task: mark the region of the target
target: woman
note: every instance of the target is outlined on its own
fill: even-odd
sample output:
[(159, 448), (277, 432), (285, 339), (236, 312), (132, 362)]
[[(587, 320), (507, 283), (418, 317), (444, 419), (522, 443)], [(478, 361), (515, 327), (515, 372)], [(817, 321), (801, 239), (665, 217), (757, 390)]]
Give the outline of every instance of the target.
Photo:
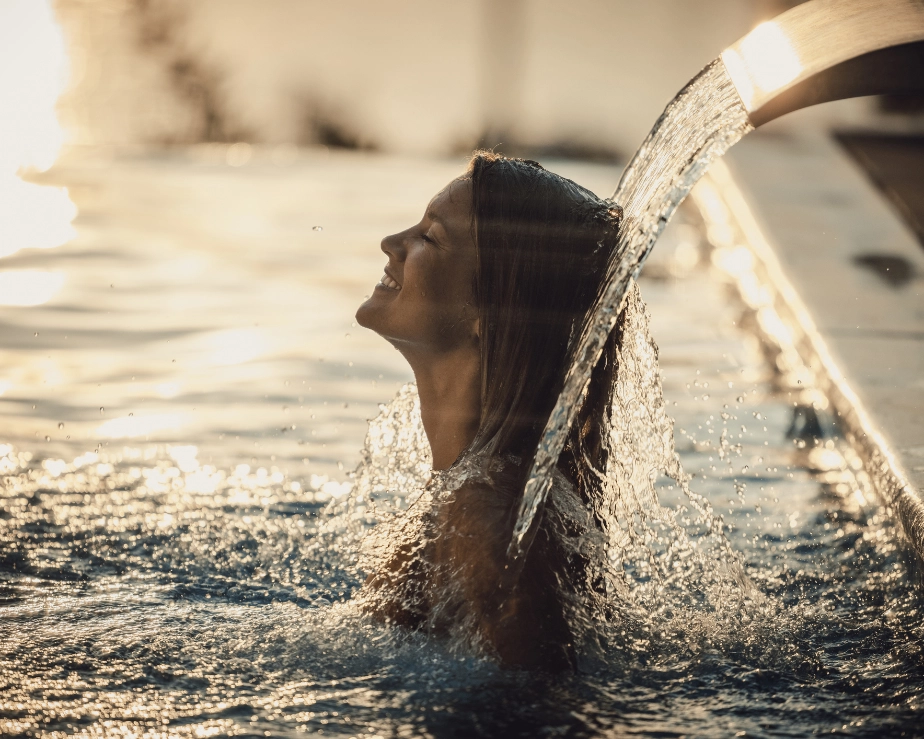
[(599, 539), (591, 512), (594, 492), (605, 464), (605, 446), (598, 431), (611, 401), (613, 361), (600, 364), (559, 466), (559, 472), (537, 536), (517, 583), (507, 584), (505, 557), (527, 468), (563, 382), (570, 347), (600, 287), (600, 280), (615, 249), (621, 209), (531, 161), (506, 158), (483, 150), (474, 154), (467, 171), (434, 197), (419, 224), (383, 240), (381, 249), (390, 257), (379, 285), (356, 314), (358, 323), (379, 333), (401, 351), (415, 374), (424, 429), (432, 450), (434, 506), (399, 538), (388, 560), (369, 577), (363, 592), (364, 606), (378, 617), (405, 626), (466, 634), (497, 655), (505, 665), (573, 669), (576, 643), (589, 618), (587, 606), (600, 586)]

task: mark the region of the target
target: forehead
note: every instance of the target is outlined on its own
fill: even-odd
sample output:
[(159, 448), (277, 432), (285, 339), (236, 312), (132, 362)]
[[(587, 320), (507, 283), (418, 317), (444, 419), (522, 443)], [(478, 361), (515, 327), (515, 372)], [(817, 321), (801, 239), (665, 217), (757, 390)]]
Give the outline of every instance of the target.
[(429, 203), (426, 214), (427, 218), (441, 225), (450, 236), (470, 236), (472, 200), (471, 179), (461, 177), (452, 181), (438, 193)]

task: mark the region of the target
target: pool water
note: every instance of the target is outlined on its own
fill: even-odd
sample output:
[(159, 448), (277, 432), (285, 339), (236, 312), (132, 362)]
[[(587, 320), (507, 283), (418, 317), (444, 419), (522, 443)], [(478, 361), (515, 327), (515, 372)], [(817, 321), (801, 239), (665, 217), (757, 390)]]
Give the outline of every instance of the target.
[[(0, 306), (3, 431), (0, 446), (0, 734), (14, 736), (488, 736), (803, 736), (816, 733), (862, 736), (917, 736), (924, 697), (924, 656), (917, 576), (887, 511), (851, 472), (850, 453), (834, 436), (820, 441), (787, 438), (796, 410), (750, 332), (740, 326), (743, 308), (704, 255), (694, 213), (680, 214), (649, 262), (640, 285), (649, 310), (678, 449), (694, 490), (712, 505), (754, 590), (748, 603), (703, 607), (688, 592), (651, 599), (658, 579), (639, 580), (628, 598), (659, 605), (613, 631), (604, 655), (573, 676), (511, 672), (440, 641), (372, 624), (349, 604), (363, 577), (357, 566), (357, 535), (344, 504), (369, 420), (411, 376), (388, 344), (352, 325), (352, 312), (381, 274), (380, 238), (417, 220), (428, 198), (459, 171), (463, 163), (317, 151), (256, 153), (244, 167), (228, 167), (223, 148), (208, 147), (170, 154), (113, 158), (74, 152), (48, 177), (69, 186), (80, 211), (77, 239), (55, 250), (20, 252), (3, 260), (2, 269), (64, 274), (63, 287), (37, 307)], [(614, 167), (554, 161), (549, 167), (605, 194), (619, 178)], [(685, 505), (682, 493), (663, 484), (662, 504)]]

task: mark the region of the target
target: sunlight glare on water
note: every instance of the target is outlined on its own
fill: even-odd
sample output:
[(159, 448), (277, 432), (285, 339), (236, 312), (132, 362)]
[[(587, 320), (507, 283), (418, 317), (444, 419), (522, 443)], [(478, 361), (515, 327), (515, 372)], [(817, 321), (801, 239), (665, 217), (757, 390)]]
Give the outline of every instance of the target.
[[(57, 101), (67, 82), (68, 67), (63, 35), (54, 17), (50, 0), (5, 0), (0, 6), (0, 111), (0, 204), (0, 258), (26, 248), (50, 248), (58, 246), (74, 236), (70, 223), (77, 214), (65, 188), (44, 186), (23, 181), (21, 173), (46, 171), (54, 162), (65, 138), (54, 111)], [(35, 305), (22, 297), (5, 298), (4, 284), (0, 283), (0, 302), (9, 305)], [(48, 279), (36, 289), (50, 295)], [(24, 276), (36, 280), (35, 274)]]

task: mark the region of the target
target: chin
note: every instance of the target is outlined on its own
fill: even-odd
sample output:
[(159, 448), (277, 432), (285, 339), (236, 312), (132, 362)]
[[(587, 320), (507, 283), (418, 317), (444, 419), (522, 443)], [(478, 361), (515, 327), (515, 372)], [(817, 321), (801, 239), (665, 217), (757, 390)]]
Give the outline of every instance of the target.
[(370, 306), (371, 298), (359, 306), (355, 314), (356, 323), (363, 328), (373, 328), (375, 308)]
[(371, 330), (381, 333), (380, 329), (382, 325), (384, 318), (383, 312), (385, 307), (377, 294), (374, 291), (373, 294), (360, 305), (355, 314), (355, 319), (358, 325)]

